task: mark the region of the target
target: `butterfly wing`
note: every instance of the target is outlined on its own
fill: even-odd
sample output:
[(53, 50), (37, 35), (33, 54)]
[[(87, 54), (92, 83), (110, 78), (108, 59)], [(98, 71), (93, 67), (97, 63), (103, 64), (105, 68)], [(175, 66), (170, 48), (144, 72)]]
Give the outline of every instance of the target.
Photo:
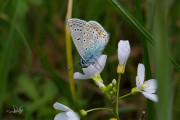
[[(109, 35), (108, 34), (100, 24), (95, 21), (88, 21), (86, 25), (84, 30), (83, 37), (83, 51), (86, 51), (83, 53), (85, 53), (83, 57), (87, 60), (91, 61), (89, 62), (94, 62), (94, 60), (98, 58), (101, 54), (107, 44), (109, 39)], [(91, 59), (93, 60), (88, 60)]]
[(82, 66), (88, 66), (91, 64), (95, 63), (95, 62), (101, 54), (105, 47), (108, 42), (109, 38), (109, 36), (108, 34), (100, 24), (95, 21), (91, 21), (87, 22), (86, 21), (74, 18), (68, 20), (68, 24), (71, 36), (76, 47), (79, 53), (83, 60)]
[(70, 32), (72, 38), (77, 50), (78, 50), (78, 52), (82, 58), (83, 58), (83, 57), (85, 53), (84, 53), (83, 38), (83, 32), (85, 28), (87, 22), (86, 21), (74, 18), (68, 20), (68, 25)]

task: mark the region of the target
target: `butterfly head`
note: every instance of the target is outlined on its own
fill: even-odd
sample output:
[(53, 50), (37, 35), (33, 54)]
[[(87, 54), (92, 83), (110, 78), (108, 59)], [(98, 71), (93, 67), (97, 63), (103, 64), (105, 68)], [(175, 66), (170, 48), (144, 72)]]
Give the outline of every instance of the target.
[(80, 60), (79, 64), (83, 67), (88, 67), (90, 64), (85, 61), (84, 59), (80, 59)]

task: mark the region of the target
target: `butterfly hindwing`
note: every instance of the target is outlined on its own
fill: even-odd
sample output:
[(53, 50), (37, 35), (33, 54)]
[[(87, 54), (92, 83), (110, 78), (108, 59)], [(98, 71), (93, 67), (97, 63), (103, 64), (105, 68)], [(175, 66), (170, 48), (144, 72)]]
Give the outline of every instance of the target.
[(108, 40), (108, 34), (100, 24), (95, 21), (89, 21), (89, 23), (88, 21), (84, 30), (83, 39), (84, 41), (83, 42), (84, 50), (86, 53), (84, 57), (84, 58), (88, 59), (92, 57), (93, 55), (93, 58), (98, 58), (101, 54), (104, 49), (104, 48), (108, 42), (109, 38)]

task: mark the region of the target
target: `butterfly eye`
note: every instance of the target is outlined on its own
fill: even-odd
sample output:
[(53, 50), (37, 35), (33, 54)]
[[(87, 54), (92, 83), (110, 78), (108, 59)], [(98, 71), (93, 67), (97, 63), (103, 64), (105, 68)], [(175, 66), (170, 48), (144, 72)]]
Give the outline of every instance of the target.
[(79, 63), (80, 65), (84, 65), (85, 63), (85, 62), (82, 58)]

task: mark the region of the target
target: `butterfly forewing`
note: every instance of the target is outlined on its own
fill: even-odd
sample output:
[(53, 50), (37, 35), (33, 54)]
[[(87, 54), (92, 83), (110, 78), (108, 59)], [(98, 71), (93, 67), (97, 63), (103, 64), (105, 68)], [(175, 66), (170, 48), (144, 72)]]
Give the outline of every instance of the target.
[(84, 49), (83, 44), (82, 40), (83, 41), (82, 37), (83, 39), (83, 33), (86, 23), (86, 21), (74, 18), (73, 19), (69, 19), (68, 21), (68, 25), (70, 32), (71, 35), (74, 43), (76, 47), (76, 48), (78, 51), (81, 57), (83, 58), (84, 54)]

